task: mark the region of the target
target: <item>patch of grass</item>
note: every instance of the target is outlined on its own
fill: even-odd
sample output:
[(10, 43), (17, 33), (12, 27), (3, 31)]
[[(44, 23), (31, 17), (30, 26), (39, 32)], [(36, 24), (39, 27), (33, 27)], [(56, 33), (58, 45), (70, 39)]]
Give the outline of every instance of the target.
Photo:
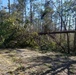
[(20, 63), (22, 63), (22, 58), (18, 57), (14, 56), (16, 57), (12, 57), (13, 62)]
[(21, 65), (22, 66), (20, 66), (14, 71), (20, 71), (18, 70), (25, 71), (25, 67)]

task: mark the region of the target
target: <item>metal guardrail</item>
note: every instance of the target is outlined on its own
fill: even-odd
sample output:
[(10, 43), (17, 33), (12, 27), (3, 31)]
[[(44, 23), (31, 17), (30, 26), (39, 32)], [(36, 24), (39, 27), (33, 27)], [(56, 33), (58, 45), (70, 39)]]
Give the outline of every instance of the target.
[(75, 33), (76, 31), (75, 30), (72, 30), (68, 31), (58, 31), (46, 32), (40, 32), (37, 34), (41, 35), (52, 34), (56, 34), (67, 33)]

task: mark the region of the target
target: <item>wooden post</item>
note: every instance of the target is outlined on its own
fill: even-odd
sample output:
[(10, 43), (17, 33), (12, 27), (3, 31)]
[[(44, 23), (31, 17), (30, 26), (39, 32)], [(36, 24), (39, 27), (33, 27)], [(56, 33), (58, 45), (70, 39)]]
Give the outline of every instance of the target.
[(76, 48), (76, 17), (75, 20), (75, 29), (74, 40), (74, 52), (76, 55), (76, 50), (75, 52)]
[(69, 34), (67, 32), (67, 42), (68, 54), (70, 54), (70, 50), (69, 41)]

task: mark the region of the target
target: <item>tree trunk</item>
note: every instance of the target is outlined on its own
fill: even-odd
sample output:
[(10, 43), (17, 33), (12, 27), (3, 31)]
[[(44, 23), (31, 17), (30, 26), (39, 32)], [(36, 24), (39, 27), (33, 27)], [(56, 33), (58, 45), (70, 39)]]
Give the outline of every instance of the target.
[(8, 0), (8, 5), (9, 13), (10, 15), (10, 0)]
[(31, 24), (33, 20), (32, 19), (33, 15), (32, 17), (32, 0), (30, 0), (30, 22)]
[(24, 4), (25, 6), (25, 23), (26, 21), (26, 0), (25, 0)]

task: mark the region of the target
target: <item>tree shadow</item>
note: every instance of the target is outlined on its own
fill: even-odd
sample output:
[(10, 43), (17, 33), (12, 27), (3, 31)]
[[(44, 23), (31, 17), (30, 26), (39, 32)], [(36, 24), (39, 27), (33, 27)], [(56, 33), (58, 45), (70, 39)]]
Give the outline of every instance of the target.
[[(48, 66), (48, 70), (47, 70), (40, 74), (38, 75), (48, 75), (46, 74), (51, 75), (56, 75), (61, 72), (65, 70), (67, 70), (67, 71), (66, 75), (72, 75), (73, 74), (74, 75), (74, 72), (71, 72), (70, 69), (74, 63), (75, 65), (76, 63), (76, 61), (74, 61), (70, 59), (69, 58), (69, 57), (62, 55), (49, 55), (45, 56), (39, 56), (35, 58), (34, 57), (32, 61), (34, 61), (34, 62), (39, 64), (40, 65), (49, 64), (51, 66)], [(32, 67), (39, 66), (37, 65), (33, 65)], [(76, 74), (76, 73), (75, 72), (75, 74)], [(60, 73), (60, 75), (61, 75), (61, 74)]]
[[(21, 62), (22, 64), (29, 64), (29, 66), (26, 67), (25, 65), (23, 68), (17, 69), (15, 70), (15, 72), (18, 71), (18, 70), (23, 69), (24, 73), (27, 70), (31, 68), (39, 66), (39, 67), (43, 65), (43, 66), (47, 66), (47, 69), (44, 68), (44, 69), (42, 69), (42, 70), (40, 69), (41, 71), (40, 72), (37, 72), (36, 74), (33, 74), (33, 75), (47, 75), (48, 74), (48, 75), (57, 75), (59, 73), (63, 72), (64, 70), (68, 70), (66, 71), (67, 73), (66, 75), (76, 75), (75, 71), (73, 72), (71, 71), (71, 68), (76, 68), (76, 67), (72, 67), (73, 66), (73, 64), (76, 64), (76, 61), (73, 60), (69, 58), (70, 57), (60, 53), (60, 54), (59, 53), (57, 54), (56, 52), (55, 54), (51, 54), (50, 52), (49, 54), (42, 54), (42, 55), (34, 57), (34, 56), (30, 58), (30, 61), (26, 62), (26, 58), (23, 59), (23, 61)], [(17, 51), (17, 54), (18, 52), (21, 53), (22, 51), (18, 49), (15, 49)], [(9, 52), (12, 51), (12, 49), (9, 49)], [(29, 64), (30, 62), (31, 64)], [(39, 70), (39, 69), (36, 69)], [(41, 71), (43, 71), (41, 72)], [(25, 74), (26, 75), (26, 74)], [(61, 74), (60, 75), (61, 75)]]

